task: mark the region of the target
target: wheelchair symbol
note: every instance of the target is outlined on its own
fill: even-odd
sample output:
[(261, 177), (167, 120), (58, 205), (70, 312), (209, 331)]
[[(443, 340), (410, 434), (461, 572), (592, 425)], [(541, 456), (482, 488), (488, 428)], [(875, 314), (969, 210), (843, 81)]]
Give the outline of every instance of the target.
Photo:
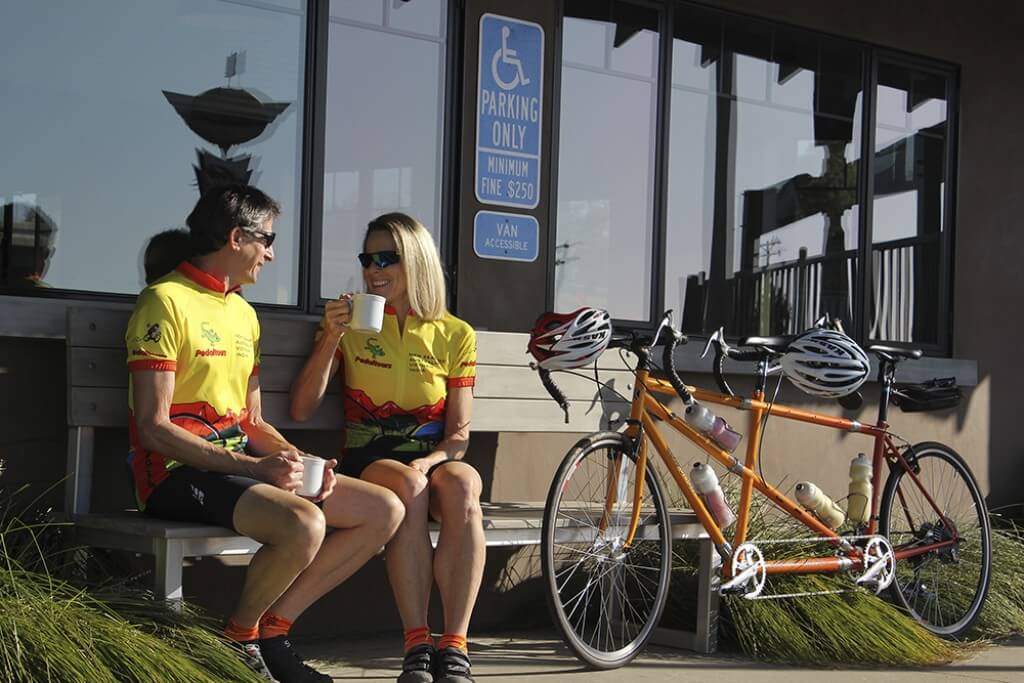
[[(507, 44), (511, 31), (509, 27), (501, 26), (501, 48), (496, 50), (491, 61), (492, 76), (496, 84), (503, 90), (511, 90), (520, 85), (526, 86), (530, 83), (523, 70), (521, 61), (518, 59), (516, 50), (509, 48)], [(515, 67), (515, 72), (510, 81), (502, 78), (499, 71), (499, 62)]]

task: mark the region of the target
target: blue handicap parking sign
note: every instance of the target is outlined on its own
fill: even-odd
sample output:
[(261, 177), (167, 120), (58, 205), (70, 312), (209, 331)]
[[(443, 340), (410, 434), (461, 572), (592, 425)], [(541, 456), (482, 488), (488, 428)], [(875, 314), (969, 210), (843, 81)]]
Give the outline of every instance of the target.
[(539, 223), (533, 216), (486, 211), (478, 211), (474, 220), (474, 250), (478, 257), (485, 258), (531, 262), (537, 259), (539, 252)]
[(539, 202), (540, 178), (543, 78), (544, 31), (538, 24), (492, 14), (483, 14), (480, 23), (480, 46), (478, 70), (476, 167), (475, 188), (476, 198), (482, 203), (535, 209)]

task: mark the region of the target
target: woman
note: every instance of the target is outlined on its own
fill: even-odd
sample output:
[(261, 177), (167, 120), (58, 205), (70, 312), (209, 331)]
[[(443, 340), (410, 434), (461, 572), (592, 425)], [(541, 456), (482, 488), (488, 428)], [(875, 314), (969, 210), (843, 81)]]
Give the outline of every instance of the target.
[[(292, 387), (291, 412), (296, 420), (306, 420), (321, 402), (330, 379), (343, 368), (344, 384), (345, 444), (339, 472), (394, 490), (406, 507), (405, 520), (386, 548), (386, 567), (404, 629), (405, 654), (399, 683), (465, 683), (471, 681), (466, 636), (483, 571), (485, 548), (479, 499), (482, 487), (480, 475), (462, 460), (468, 444), (476, 359), (475, 334), (471, 326), (447, 312), (445, 284), (437, 249), (428, 231), (414, 218), (393, 212), (370, 221), (360, 255), (366, 291), (386, 298), (383, 327), (379, 333), (350, 330), (351, 294), (328, 303), (311, 356)], [(444, 614), (444, 633), (436, 647), (426, 621), (432, 582), (437, 581)], [(427, 527), (430, 517), (442, 526), (436, 550), (432, 550)]]

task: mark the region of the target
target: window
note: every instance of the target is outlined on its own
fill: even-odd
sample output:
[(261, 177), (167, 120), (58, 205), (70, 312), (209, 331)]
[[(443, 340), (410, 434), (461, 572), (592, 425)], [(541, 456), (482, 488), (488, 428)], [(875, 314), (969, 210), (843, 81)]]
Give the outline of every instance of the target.
[(332, 0), (330, 8), (323, 220), (320, 297), (327, 298), (362, 289), (361, 271), (356, 259), (367, 224), (375, 215), (398, 210), (418, 218), (440, 242), (440, 209), (444, 116), (443, 109), (446, 26), (446, 4), (440, 0), (393, 2), (389, 0)]
[(909, 67), (883, 61), (878, 64), (877, 77), (872, 223), (873, 285), (869, 318), (869, 335), (871, 339), (935, 345), (942, 341), (940, 331), (946, 318), (948, 291), (944, 289), (946, 258), (944, 219), (946, 176), (948, 78)]
[[(949, 222), (954, 70), (941, 64), (895, 57), (871, 46), (678, 1), (671, 9), (663, 36), (672, 43), (666, 73), (658, 73), (658, 12), (618, 2), (584, 3), (567, 0), (564, 20), (554, 293), (558, 311), (585, 305), (605, 306), (618, 321), (649, 325), (653, 308), (673, 309), (684, 332), (705, 335), (722, 326), (729, 336), (789, 334), (803, 331), (825, 314), (839, 320), (857, 340), (914, 344), (937, 354), (949, 351), (951, 243)], [(660, 273), (653, 289), (647, 285), (652, 273)], [(664, 174), (656, 159), (664, 149)]]
[(674, 37), (669, 159), (665, 306), (680, 311), (684, 331), (705, 333), (722, 326), (732, 335), (768, 335), (800, 332), (825, 313), (839, 319), (852, 331), (854, 322), (860, 213), (858, 176), (863, 56), (859, 51), (810, 34), (719, 15), (678, 12)]
[(63, 3), (58, 11), (45, 3), (6, 3), (0, 25), (0, 43), (9, 59), (0, 60), (0, 87), (6, 95), (0, 141), (5, 160), (0, 166), (0, 225), (4, 234), (0, 254), (0, 287), (13, 294), (40, 288), (134, 294), (144, 287), (141, 254), (148, 237), (161, 230), (181, 226), (198, 197), (197, 183), (244, 176), (279, 201), (284, 209), (276, 224), (275, 262), (245, 294), (251, 301), (296, 305), (298, 298), (299, 171), (304, 70), (305, 3), (298, 0), (253, 3), (216, 0), (173, 0), (145, 3), (128, 0), (107, 0), (93, 3)]
[(594, 2), (590, 0), (567, 0), (564, 12), (560, 106), (555, 267), (555, 310), (572, 310), (585, 305), (606, 307), (616, 319), (645, 320), (650, 317), (653, 229), (654, 146), (658, 72), (658, 13), (622, 2)]

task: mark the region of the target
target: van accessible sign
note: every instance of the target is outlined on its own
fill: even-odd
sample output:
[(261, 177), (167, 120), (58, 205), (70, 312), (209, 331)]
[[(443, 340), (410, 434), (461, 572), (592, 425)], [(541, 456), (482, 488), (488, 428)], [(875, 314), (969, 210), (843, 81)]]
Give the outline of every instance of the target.
[(539, 202), (540, 180), (540, 154), (542, 111), (544, 35), (543, 28), (538, 24), (488, 13), (481, 16), (479, 41), (475, 194), (478, 202), (513, 207), (535, 209)]
[(474, 251), (478, 257), (501, 260), (532, 262), (537, 259), (539, 252), (539, 225), (537, 219), (532, 216), (527, 215), (485, 211), (477, 211), (474, 221)]

